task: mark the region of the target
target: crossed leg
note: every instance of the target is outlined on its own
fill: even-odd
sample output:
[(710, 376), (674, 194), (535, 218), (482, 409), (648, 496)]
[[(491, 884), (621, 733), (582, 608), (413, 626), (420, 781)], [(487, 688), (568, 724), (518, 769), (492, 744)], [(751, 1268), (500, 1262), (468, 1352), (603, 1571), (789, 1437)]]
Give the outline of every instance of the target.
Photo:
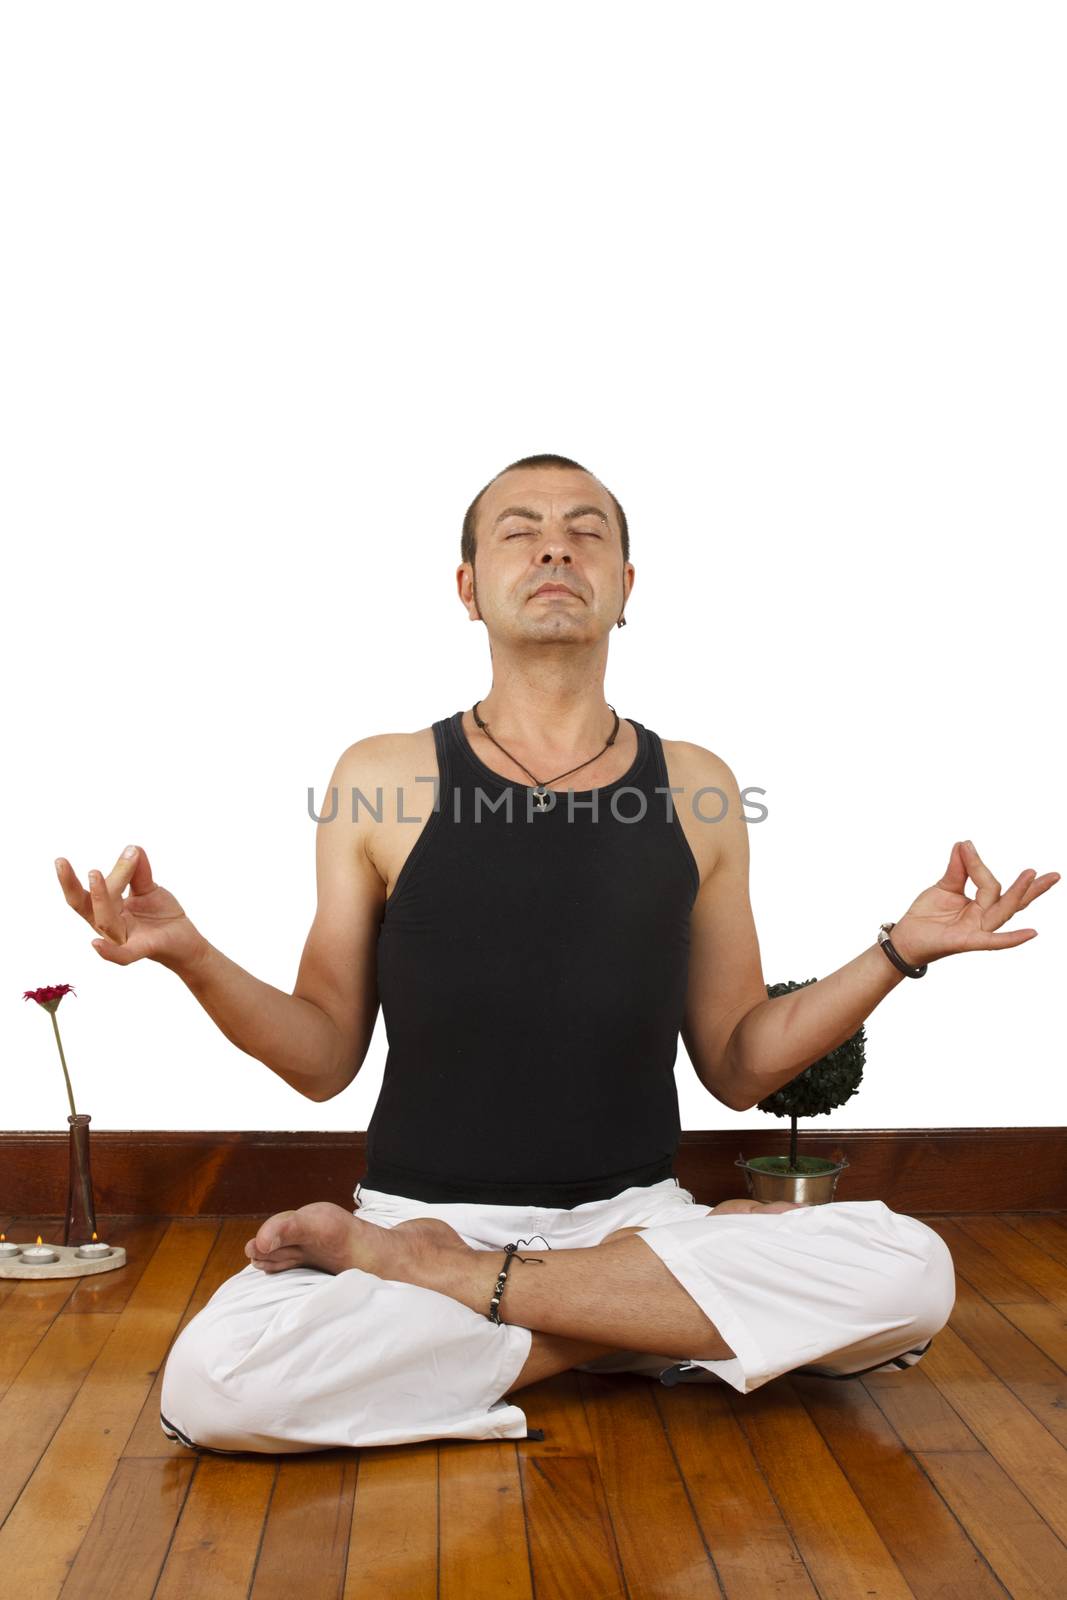
[[(651, 1248), (631, 1237), (640, 1228), (620, 1229), (598, 1245), (583, 1248), (516, 1251), (499, 1308), (501, 1321), (582, 1344), (581, 1361), (612, 1350), (655, 1351), (683, 1359), (729, 1360), (736, 1356), (707, 1315)], [(478, 1312), (487, 1312), (498, 1274), (507, 1258), (503, 1251), (471, 1249), (449, 1225), (437, 1219), (411, 1219), (384, 1230), (324, 1201), (270, 1217), (245, 1247), (252, 1264), (269, 1273), (304, 1264), (339, 1273), (355, 1266), (374, 1275), (438, 1291)], [(569, 1353), (542, 1345), (526, 1365), (543, 1377), (546, 1366)], [(522, 1370), (520, 1384), (538, 1381)]]
[[(530, 1353), (524, 1366), (508, 1393), (508, 1397), (520, 1389), (603, 1356), (623, 1353), (617, 1345), (603, 1345), (533, 1330)], [(626, 1235), (640, 1232), (640, 1227), (627, 1227), (608, 1234), (601, 1244), (607, 1244)]]
[[(527, 1436), (522, 1407), (506, 1397), (571, 1366), (647, 1372), (681, 1358), (687, 1367), (723, 1367), (717, 1376), (744, 1393), (793, 1368), (842, 1375), (917, 1358), (950, 1313), (955, 1291), (951, 1257), (936, 1233), (874, 1201), (814, 1212), (809, 1221), (782, 1228), (726, 1222), (711, 1252), (706, 1217), (622, 1230), (592, 1246), (539, 1251), (522, 1245), (508, 1272), (498, 1328), (485, 1316), (505, 1252), (471, 1247), (437, 1218), (375, 1225), (324, 1203), (273, 1216), (245, 1246), (250, 1266), (227, 1281), (180, 1333), (168, 1357), (161, 1396), (161, 1423), (170, 1436), (208, 1449), (290, 1451), (447, 1438), (517, 1438)], [(783, 1318), (778, 1302), (781, 1285), (792, 1297), (793, 1315)], [(730, 1331), (727, 1345), (702, 1306)], [(718, 1348), (726, 1354), (702, 1357), (692, 1352)]]
[(529, 1355), (521, 1371), (508, 1392), (508, 1397), (519, 1390), (601, 1356), (615, 1353), (619, 1347), (584, 1341), (532, 1330), (532, 1342)]

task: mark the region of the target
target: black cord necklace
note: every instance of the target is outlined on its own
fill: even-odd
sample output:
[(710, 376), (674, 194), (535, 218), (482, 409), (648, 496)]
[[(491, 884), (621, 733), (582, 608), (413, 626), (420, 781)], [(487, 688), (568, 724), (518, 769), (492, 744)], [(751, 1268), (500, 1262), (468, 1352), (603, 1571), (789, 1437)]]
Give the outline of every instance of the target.
[(489, 725), (478, 716), (479, 699), (472, 708), (472, 714), (478, 728), (485, 733), (496, 746), (534, 780), (538, 808), (541, 812), (547, 809), (548, 790), (545, 784), (553, 783), (598, 759), (610, 747), (614, 744), (620, 725), (620, 720), (614, 706), (609, 706), (614, 716), (614, 724), (612, 732), (602, 750), (586, 762), (543, 782), (539, 780), (520, 762), (495, 739), (489, 731)]

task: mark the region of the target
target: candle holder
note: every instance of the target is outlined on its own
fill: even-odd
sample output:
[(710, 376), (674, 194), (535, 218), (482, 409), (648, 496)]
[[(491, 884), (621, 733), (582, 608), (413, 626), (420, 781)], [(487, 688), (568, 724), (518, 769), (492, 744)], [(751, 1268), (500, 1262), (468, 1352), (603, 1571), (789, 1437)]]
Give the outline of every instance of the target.
[(89, 1114), (68, 1114), (69, 1134), (69, 1181), (67, 1207), (63, 1241), (64, 1245), (90, 1240), (97, 1230), (90, 1165)]
[[(8, 1257), (0, 1257), (0, 1280), (7, 1278), (39, 1279), (52, 1278), (63, 1278), (92, 1275), (113, 1270), (126, 1264), (126, 1252), (123, 1246), (108, 1246), (108, 1254), (79, 1258), (77, 1254), (78, 1246), (51, 1244), (48, 1248), (55, 1252), (57, 1259), (53, 1262), (39, 1262), (27, 1261), (22, 1253)], [(34, 1249), (35, 1245), (28, 1243), (21, 1250)]]

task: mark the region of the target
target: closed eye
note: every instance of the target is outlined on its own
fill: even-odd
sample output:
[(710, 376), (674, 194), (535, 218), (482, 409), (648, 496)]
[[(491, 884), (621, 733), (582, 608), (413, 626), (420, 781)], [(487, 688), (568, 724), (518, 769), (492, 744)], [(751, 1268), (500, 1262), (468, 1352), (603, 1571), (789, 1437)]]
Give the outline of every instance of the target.
[[(577, 529), (571, 531), (581, 534), (599, 539), (603, 537), (599, 533), (593, 530), (585, 530)], [(508, 539), (519, 536), (525, 536), (526, 534), (534, 532), (534, 530), (517, 530), (505, 536)]]

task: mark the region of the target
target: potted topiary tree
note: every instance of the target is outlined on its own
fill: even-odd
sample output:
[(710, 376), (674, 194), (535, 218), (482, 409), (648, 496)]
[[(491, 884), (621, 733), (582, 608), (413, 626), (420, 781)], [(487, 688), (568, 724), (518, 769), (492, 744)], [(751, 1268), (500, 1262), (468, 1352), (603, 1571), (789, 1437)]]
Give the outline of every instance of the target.
[[(801, 1156), (798, 1152), (797, 1118), (826, 1115), (857, 1092), (862, 1078), (865, 1055), (865, 1032), (863, 1024), (852, 1036), (756, 1105), (758, 1110), (791, 1118), (789, 1156), (759, 1156), (747, 1161), (741, 1155), (735, 1164), (743, 1169), (749, 1196), (759, 1202), (786, 1201), (816, 1204), (832, 1202), (839, 1173), (850, 1164), (844, 1156), (837, 1162), (814, 1156)], [(766, 986), (769, 999), (797, 990), (818, 980), (810, 979), (799, 982), (787, 981)]]

